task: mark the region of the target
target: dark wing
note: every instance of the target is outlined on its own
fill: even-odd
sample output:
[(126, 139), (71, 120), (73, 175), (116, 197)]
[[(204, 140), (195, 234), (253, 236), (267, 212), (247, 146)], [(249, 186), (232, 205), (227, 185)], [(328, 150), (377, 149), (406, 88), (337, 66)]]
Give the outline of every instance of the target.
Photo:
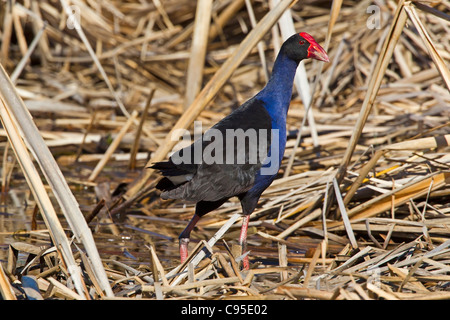
[(152, 167), (159, 170), (165, 177), (171, 181), (173, 185), (168, 184), (166, 180), (159, 188), (165, 190), (160, 197), (167, 199), (181, 199), (193, 201), (216, 201), (241, 194), (249, 190), (253, 185), (255, 177), (270, 148), (271, 134), (271, 118), (264, 106), (262, 101), (252, 98), (208, 130), (202, 137), (191, 145), (178, 151), (172, 155), (168, 162), (157, 163)]

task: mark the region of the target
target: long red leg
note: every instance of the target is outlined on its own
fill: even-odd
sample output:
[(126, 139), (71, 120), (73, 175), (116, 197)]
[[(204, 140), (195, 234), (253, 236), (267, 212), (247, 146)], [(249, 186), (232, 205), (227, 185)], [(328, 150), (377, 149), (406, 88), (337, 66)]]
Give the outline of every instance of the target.
[[(246, 249), (247, 239), (247, 234), (250, 217), (249, 215), (244, 215), (243, 218), (239, 241), (242, 248), (242, 253), (245, 253)], [(248, 270), (249, 268), (249, 261), (248, 256), (245, 256), (243, 260), (243, 266), (244, 270)]]
[(187, 259), (188, 255), (188, 245), (190, 241), (190, 234), (193, 229), (200, 218), (200, 216), (196, 214), (194, 214), (194, 215), (187, 226), (181, 234), (180, 233), (179, 240), (179, 247), (181, 263), (182, 263)]

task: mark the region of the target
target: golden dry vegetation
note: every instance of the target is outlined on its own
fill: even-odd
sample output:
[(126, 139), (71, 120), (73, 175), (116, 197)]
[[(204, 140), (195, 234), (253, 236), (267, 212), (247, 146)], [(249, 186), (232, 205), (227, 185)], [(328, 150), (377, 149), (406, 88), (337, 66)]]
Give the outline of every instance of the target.
[[(3, 299), (106, 299), (121, 298), (144, 299), (446, 299), (450, 298), (450, 121), (450, 18), (448, 1), (326, 1), (200, 0), (196, 2), (184, 0), (104, 1), (77, 0), (1, 1), (0, 18), (0, 111), (1, 186), (0, 241), (0, 291)], [(239, 269), (239, 201), (233, 200), (203, 218), (192, 234), (189, 261), (179, 266), (177, 237), (193, 214), (194, 206), (176, 201), (162, 201), (154, 187), (160, 176), (145, 166), (166, 158), (177, 142), (170, 139), (177, 129), (193, 130), (193, 121), (201, 121), (204, 130), (263, 88), (281, 42), (292, 29), (310, 33), (327, 51), (331, 62), (306, 61), (298, 77), (309, 81), (295, 87), (288, 118), (289, 141), (278, 178), (264, 193), (250, 223), (248, 245), (251, 267), (248, 272)], [(290, 15), (279, 17), (290, 6)]]

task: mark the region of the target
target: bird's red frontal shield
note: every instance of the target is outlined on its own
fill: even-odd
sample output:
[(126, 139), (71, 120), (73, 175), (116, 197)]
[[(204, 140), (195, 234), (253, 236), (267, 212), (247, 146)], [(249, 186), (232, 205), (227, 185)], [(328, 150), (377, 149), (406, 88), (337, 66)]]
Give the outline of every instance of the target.
[(310, 47), (308, 49), (308, 58), (311, 58), (326, 62), (329, 62), (329, 58), (326, 52), (315, 40), (312, 36), (307, 33), (303, 32), (299, 33), (299, 35), (303, 37), (305, 39), (310, 43)]

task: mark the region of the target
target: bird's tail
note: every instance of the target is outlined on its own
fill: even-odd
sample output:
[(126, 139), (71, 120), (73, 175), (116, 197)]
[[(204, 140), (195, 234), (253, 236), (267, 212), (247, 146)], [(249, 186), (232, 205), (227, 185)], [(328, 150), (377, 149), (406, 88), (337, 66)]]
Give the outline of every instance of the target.
[(164, 177), (157, 183), (156, 188), (159, 190), (163, 191), (162, 197), (168, 199), (166, 191), (170, 191), (175, 189), (179, 187), (189, 181), (193, 174), (177, 167), (170, 161), (165, 161), (163, 162), (156, 162), (151, 166), (147, 168), (155, 169), (161, 172)]
[(157, 162), (146, 168), (151, 168), (160, 171), (163, 176), (179, 176), (192, 174), (193, 173), (177, 166), (171, 161), (170, 160), (168, 161)]

